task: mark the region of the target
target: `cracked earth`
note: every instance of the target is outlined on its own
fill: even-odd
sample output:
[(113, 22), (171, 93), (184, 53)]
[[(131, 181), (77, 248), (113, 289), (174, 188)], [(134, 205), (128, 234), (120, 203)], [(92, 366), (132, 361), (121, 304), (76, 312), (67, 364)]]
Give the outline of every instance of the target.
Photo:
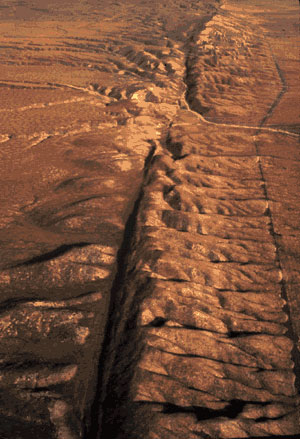
[(0, 8), (0, 165), (1, 169), (0, 218), (0, 439), (182, 439), (297, 438), (300, 434), (299, 408), (300, 376), (300, 249), (299, 61), (298, 6), (294, 0), (152, 1), (137, 0), (100, 2), (93, 0), (57, 2), (2, 0)]

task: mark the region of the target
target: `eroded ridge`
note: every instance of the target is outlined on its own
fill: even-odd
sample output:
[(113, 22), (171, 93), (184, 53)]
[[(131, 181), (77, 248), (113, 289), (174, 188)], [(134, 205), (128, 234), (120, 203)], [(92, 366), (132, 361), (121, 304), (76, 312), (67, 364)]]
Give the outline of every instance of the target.
[[(276, 97), (281, 87), (281, 82), (274, 66), (274, 62), (270, 54), (270, 49), (267, 43), (262, 37), (258, 29), (251, 24), (245, 15), (230, 13), (223, 9), (208, 23), (204, 31), (197, 36), (191, 47), (187, 62), (187, 82), (189, 86), (187, 97), (191, 103), (194, 110), (210, 119), (221, 122), (233, 122), (252, 124), (258, 124), (264, 115), (269, 106)], [(272, 87), (265, 88), (265, 83), (272, 83)]]
[[(174, 152), (174, 156), (160, 155), (155, 157), (144, 190), (135, 239), (130, 257), (124, 295), (136, 290), (133, 308), (129, 312), (127, 329), (114, 369), (108, 400), (107, 420), (114, 414), (119, 419), (125, 411), (125, 436), (119, 430), (115, 437), (131, 437), (130, 430), (138, 438), (181, 438), (185, 433), (189, 438), (208, 437), (231, 438), (294, 434), (300, 433), (297, 415), (298, 402), (291, 353), (294, 344), (287, 336), (285, 304), (281, 294), (282, 271), (278, 264), (258, 161), (253, 152), (253, 145), (246, 133), (233, 141), (235, 132), (229, 129), (218, 135), (218, 153), (211, 158), (206, 156), (201, 139), (208, 136), (207, 127), (203, 135), (192, 114), (183, 110), (171, 129), (168, 148)], [(128, 401), (116, 409), (118, 394), (118, 377), (122, 377), (123, 386), (132, 373)], [(182, 142), (186, 150), (190, 149), (191, 153), (176, 160), (178, 131), (188, 133), (188, 139)], [(132, 343), (143, 345), (140, 356), (133, 352)], [(228, 137), (237, 154), (228, 154), (227, 147)], [(226, 158), (222, 154), (222, 142), (226, 153)]]
[[(254, 42), (260, 40), (247, 25), (237, 32), (223, 13), (208, 23), (206, 30), (193, 38), (192, 41), (206, 41), (207, 35), (219, 35), (221, 50), (216, 42), (212, 43), (213, 69), (218, 65), (217, 55), (222, 52), (222, 29), (245, 36), (246, 46), (237, 44), (237, 54), (230, 58), (230, 68), (234, 68), (233, 58), (238, 65), (240, 54), (245, 60), (249, 40), (264, 55), (254, 57), (260, 67), (254, 65), (254, 71), (259, 72), (266, 66), (266, 76), (261, 75), (261, 86), (267, 99), (259, 99), (260, 92), (252, 87), (249, 60), (245, 61), (242, 71), (248, 74), (235, 74), (233, 88), (216, 87), (205, 110), (202, 104), (212, 81), (203, 81), (203, 57), (191, 59), (192, 48), (187, 63), (187, 108), (190, 104), (194, 111), (180, 110), (167, 131), (165, 148), (154, 157), (144, 186), (122, 292), (126, 313), (120, 319), (123, 320), (124, 333), (116, 340), (117, 354), (104, 403), (103, 439), (112, 431), (115, 438), (190, 438), (297, 437), (299, 434), (299, 396), (296, 386), (298, 318), (289, 311), (296, 304), (295, 292), (299, 290), (299, 274), (297, 262), (300, 255), (296, 248), (299, 241), (299, 203), (295, 198), (299, 181), (299, 155), (296, 134), (275, 128), (260, 129), (280, 101), (282, 82), (268, 44)], [(254, 105), (253, 127), (249, 126), (246, 112), (241, 111), (246, 94), (250, 108)], [(237, 111), (231, 114), (226, 99), (234, 89), (235, 92), (231, 97)], [(291, 197), (285, 196), (283, 178), (287, 178), (291, 188)], [(217, 113), (219, 110), (225, 123), (219, 122)], [(284, 146), (291, 154), (287, 158)], [(224, 67), (226, 78), (231, 76)]]
[[(149, 161), (165, 134), (178, 109), (178, 104), (185, 87), (182, 80), (185, 71), (183, 44), (195, 20), (194, 13), (198, 10), (200, 21), (215, 10), (212, 2), (195, 1), (186, 8), (181, 8), (184, 2), (176, 1), (166, 4), (129, 1), (123, 4), (116, 2), (73, 1), (66, 4), (53, 0), (43, 9), (36, 2), (3, 1), (0, 8), (1, 43), (5, 56), (1, 57), (0, 92), (1, 191), (0, 196), (0, 289), (0, 385), (2, 392), (0, 403), (0, 437), (7, 439), (14, 438), (69, 439), (86, 438), (87, 433), (96, 422), (91, 411), (96, 392), (99, 358), (110, 312), (111, 295), (119, 278), (120, 253), (126, 252), (127, 230)], [(100, 369), (109, 367), (108, 363), (100, 363)]]
[(276, 132), (297, 138), (299, 134), (277, 127), (268, 127), (264, 126), (266, 122), (272, 115), (279, 102), (288, 90), (287, 83), (269, 42), (255, 25), (250, 21), (246, 14), (226, 10), (226, 3), (223, 8), (206, 25), (203, 31), (191, 38), (187, 54), (185, 82), (188, 86), (185, 98), (188, 108), (196, 113), (202, 121), (210, 125), (238, 128), (257, 129), (263, 132)]
[[(5, 21), (1, 37), (7, 57), (1, 59), (1, 231), (1, 261), (0, 366), (1, 370), (0, 437), (59, 439), (171, 439), (263, 437), (283, 437), (300, 434), (297, 413), (299, 401), (295, 383), (296, 334), (300, 334), (297, 292), (299, 288), (299, 148), (288, 120), (278, 120), (278, 108), (291, 87), (289, 80), (283, 81), (276, 52), (255, 21), (260, 13), (243, 10), (244, 0), (230, 1), (215, 17), (216, 2), (198, 1), (146, 2), (106, 0), (99, 5), (91, 1), (72, 2), (72, 6), (54, 0), (44, 9), (30, 5), (32, 19), (17, 22)], [(29, 12), (26, 2), (2, 0), (0, 16), (7, 10)]]

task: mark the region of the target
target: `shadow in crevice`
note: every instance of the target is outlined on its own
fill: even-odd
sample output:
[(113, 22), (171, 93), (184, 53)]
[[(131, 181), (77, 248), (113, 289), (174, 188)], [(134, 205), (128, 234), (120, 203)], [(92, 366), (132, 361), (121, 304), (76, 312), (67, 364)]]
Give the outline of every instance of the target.
[(18, 268), (17, 267), (27, 266), (36, 264), (49, 261), (65, 254), (75, 248), (83, 248), (91, 244), (87, 242), (80, 242), (82, 243), (70, 244), (65, 244), (60, 246), (54, 250), (51, 251), (34, 257), (29, 260), (17, 264), (12, 267)]
[[(98, 383), (90, 413), (87, 413), (85, 421), (85, 439), (104, 439), (109, 437), (114, 438), (118, 437), (128, 414), (127, 408), (130, 383), (135, 370), (135, 365), (143, 349), (143, 345), (137, 320), (139, 305), (148, 280), (137, 276), (132, 258), (136, 242), (136, 230), (137, 218), (144, 191), (142, 186), (126, 224), (122, 243), (117, 256), (117, 271), (111, 291), (111, 299), (107, 322), (106, 333), (99, 361)], [(154, 143), (145, 161), (143, 182), (145, 182), (156, 148)]]
[(245, 401), (237, 399), (232, 399), (225, 408), (216, 410), (203, 407), (194, 406), (188, 407), (182, 407), (171, 404), (165, 404), (162, 412), (166, 414), (185, 413), (191, 413), (195, 415), (198, 421), (202, 421), (221, 417), (225, 417), (231, 419), (237, 418), (239, 414), (243, 412), (245, 406), (250, 403), (262, 406), (268, 405), (268, 403), (260, 403), (249, 401)]

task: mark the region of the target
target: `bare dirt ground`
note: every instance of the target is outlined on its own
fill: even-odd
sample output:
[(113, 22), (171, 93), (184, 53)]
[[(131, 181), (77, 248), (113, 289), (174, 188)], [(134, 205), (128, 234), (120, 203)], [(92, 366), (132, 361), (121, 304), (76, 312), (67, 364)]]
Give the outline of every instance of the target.
[(298, 437), (299, 433), (300, 268), (299, 56), (298, 4), (295, 0), (155, 1), (39, 1), (2, 0), (0, 7), (0, 242), (0, 438), (89, 439), (211, 439), (275, 437)]

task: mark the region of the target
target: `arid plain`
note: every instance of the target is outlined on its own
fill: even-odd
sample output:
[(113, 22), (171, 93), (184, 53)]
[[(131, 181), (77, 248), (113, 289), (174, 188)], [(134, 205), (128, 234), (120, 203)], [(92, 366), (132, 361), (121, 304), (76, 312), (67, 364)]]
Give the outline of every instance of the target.
[(295, 0), (152, 0), (65, 0), (2, 0), (0, 6), (0, 353), (0, 439), (184, 439), (295, 438), (300, 436), (299, 406), (300, 378), (300, 176), (299, 3)]

